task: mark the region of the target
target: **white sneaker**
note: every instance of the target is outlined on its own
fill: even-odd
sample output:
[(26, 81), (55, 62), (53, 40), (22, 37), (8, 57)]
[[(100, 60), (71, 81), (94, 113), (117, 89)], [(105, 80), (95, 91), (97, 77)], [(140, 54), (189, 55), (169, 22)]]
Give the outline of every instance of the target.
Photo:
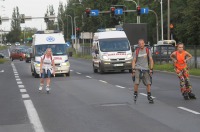
[(50, 90), (49, 86), (46, 86), (46, 90), (48, 94)]
[(39, 88), (39, 90), (40, 92), (43, 88), (41, 85)]

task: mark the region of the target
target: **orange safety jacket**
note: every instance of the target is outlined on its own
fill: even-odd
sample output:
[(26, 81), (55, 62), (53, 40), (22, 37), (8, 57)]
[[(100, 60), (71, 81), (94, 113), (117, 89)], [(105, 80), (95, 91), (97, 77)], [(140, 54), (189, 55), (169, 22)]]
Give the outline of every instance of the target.
[(186, 57), (186, 53), (183, 49), (182, 53), (181, 53), (177, 51), (176, 52), (176, 56), (177, 62), (175, 63), (175, 67), (180, 70), (181, 70), (187, 67), (187, 63), (185, 62), (184, 61)]

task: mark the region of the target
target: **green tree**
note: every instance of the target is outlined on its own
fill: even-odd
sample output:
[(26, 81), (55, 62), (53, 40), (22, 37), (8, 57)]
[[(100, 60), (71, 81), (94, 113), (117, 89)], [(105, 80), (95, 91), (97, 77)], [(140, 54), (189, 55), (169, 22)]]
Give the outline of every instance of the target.
[(19, 8), (17, 7), (13, 9), (12, 19), (11, 24), (11, 30), (8, 34), (7, 37), (8, 41), (13, 43), (16, 42), (20, 42), (21, 27), (20, 26), (19, 12)]
[[(48, 20), (50, 21), (46, 22), (47, 30), (56, 30), (57, 29), (57, 25), (54, 24), (54, 20)], [(55, 15), (55, 11), (54, 10), (53, 5), (49, 5), (46, 12), (44, 16), (46, 17), (50, 16)]]

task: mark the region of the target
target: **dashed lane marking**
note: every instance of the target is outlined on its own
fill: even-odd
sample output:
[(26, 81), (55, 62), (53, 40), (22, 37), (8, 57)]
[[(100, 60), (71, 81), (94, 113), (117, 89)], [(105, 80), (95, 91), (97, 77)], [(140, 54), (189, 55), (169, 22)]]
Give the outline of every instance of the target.
[(85, 76), (88, 78), (93, 78), (90, 76)]
[(18, 78), (17, 77), (16, 81), (20, 81), (22, 79)]
[(17, 84), (22, 84), (22, 82), (21, 81), (17, 81)]
[(24, 88), (24, 85), (18, 85), (19, 88)]
[(33, 127), (35, 131), (36, 132), (45, 132), (41, 122), (39, 118), (38, 114), (31, 100), (24, 100), (24, 102), (28, 115), (30, 121), (33, 125)]
[(126, 88), (124, 87), (119, 85), (115, 85), (116, 87), (121, 88)]
[(22, 94), (22, 98), (30, 98), (29, 94)]
[(190, 109), (183, 107), (177, 107), (177, 108), (190, 112), (194, 114), (198, 114), (199, 116), (200, 113)]
[(25, 89), (20, 89), (20, 92), (23, 93), (27, 92), (27, 90)]
[[(146, 96), (147, 98), (147, 94), (143, 93), (139, 93), (142, 95)], [(150, 97), (154, 98), (156, 97), (152, 96)]]
[(106, 81), (100, 80), (99, 79), (100, 82), (107, 83)]
[(76, 73), (80, 75), (82, 73), (77, 72)]

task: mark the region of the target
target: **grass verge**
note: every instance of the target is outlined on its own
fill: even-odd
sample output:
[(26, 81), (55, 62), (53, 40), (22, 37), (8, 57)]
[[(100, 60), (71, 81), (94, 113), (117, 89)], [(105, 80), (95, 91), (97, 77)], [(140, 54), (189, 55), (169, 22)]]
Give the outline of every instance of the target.
[(2, 64), (7, 61), (7, 60), (3, 58), (3, 60), (1, 57), (0, 62), (0, 64)]
[[(154, 66), (154, 70), (166, 71), (170, 72), (174, 72), (174, 68), (172, 64), (155, 64)], [(191, 75), (200, 76), (200, 69), (190, 68), (192, 69), (189, 69), (190, 76)]]

